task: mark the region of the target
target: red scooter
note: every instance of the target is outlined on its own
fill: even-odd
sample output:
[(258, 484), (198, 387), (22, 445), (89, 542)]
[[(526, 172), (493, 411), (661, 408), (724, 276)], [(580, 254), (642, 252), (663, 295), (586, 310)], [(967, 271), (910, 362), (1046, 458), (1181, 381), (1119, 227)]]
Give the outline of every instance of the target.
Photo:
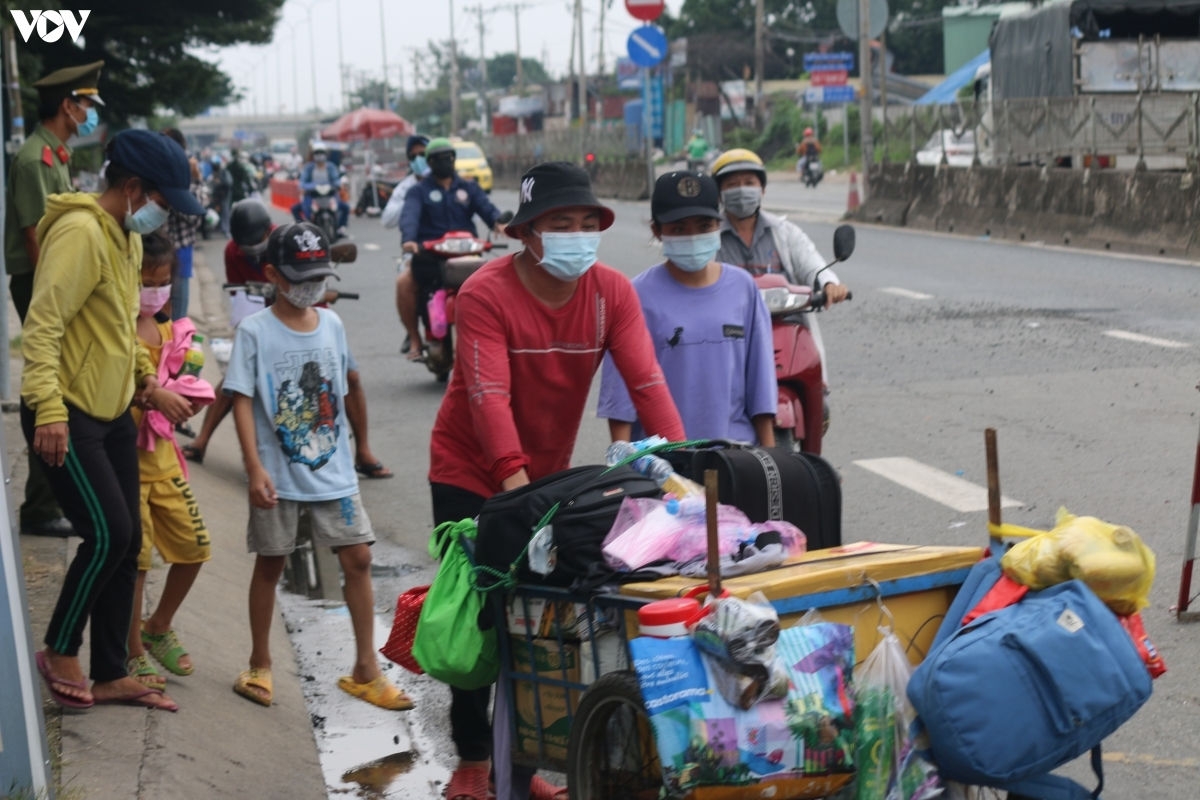
[(469, 277), (489, 260), (485, 255), (489, 250), (506, 248), (507, 244), (478, 238), (470, 232), (452, 231), (438, 239), (420, 242), (422, 251), (440, 259), (439, 279), (437, 284), (425, 288), (418, 297), (418, 312), (425, 331), (425, 343), (424, 364), (439, 382), (446, 382), (454, 362), (455, 331), (454, 330), (456, 292)]
[[(825, 307), (826, 297), (816, 277), (812, 287), (790, 284), (784, 275), (777, 273), (756, 275), (755, 280), (772, 319), (772, 329), (778, 390), (778, 404), (775, 424), (777, 445), (820, 455), (823, 436), (827, 421), (821, 358), (810, 330), (802, 321), (800, 314), (819, 312)], [(821, 271), (849, 258), (855, 248), (855, 232), (853, 226), (843, 225), (837, 228), (834, 235), (834, 261), (824, 267)]]

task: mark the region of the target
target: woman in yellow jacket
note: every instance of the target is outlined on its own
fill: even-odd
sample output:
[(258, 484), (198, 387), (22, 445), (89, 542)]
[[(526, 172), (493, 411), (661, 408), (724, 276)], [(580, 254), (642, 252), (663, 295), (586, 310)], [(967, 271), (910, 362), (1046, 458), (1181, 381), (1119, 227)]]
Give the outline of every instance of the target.
[[(157, 385), (154, 366), (136, 341), (142, 251), (141, 234), (157, 229), (167, 220), (168, 208), (196, 216), (204, 211), (189, 191), (190, 173), (186, 155), (180, 146), (160, 133), (132, 129), (115, 135), (107, 147), (106, 189), (102, 194), (52, 194), (37, 229), (40, 251), (29, 310), (22, 333), (24, 365), (21, 393), (21, 421), (30, 449), (40, 457), (56, 499), (82, 541), (70, 566), (44, 640), (46, 647), (36, 655), (38, 668), (53, 699), (64, 707), (87, 708), (96, 703), (130, 703), (175, 711), (177, 706), (160, 691), (148, 689), (127, 674), (125, 653), (141, 539), (136, 431), (129, 411), (136, 389), (138, 402), (154, 408)], [(90, 689), (78, 657), (84, 628), (91, 621)]]

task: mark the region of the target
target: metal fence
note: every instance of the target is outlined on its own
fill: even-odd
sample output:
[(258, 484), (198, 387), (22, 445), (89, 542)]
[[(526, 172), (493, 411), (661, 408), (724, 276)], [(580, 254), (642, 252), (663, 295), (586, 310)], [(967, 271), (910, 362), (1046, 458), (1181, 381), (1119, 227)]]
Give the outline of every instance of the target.
[(490, 159), (536, 162), (550, 160), (565, 160), (580, 163), (585, 154), (592, 153), (600, 160), (624, 158), (632, 152), (637, 153), (636, 132), (629, 130), (622, 124), (559, 130), (546, 130), (514, 135), (488, 137), (481, 142)]
[(1124, 156), (1143, 167), (1149, 159), (1159, 159), (1159, 166), (1195, 169), (1200, 162), (1200, 94), (1158, 93), (1130, 95), (1100, 95), (996, 101), (993, 108), (970, 101), (940, 106), (893, 107), (884, 110), (879, 160), (886, 162), (898, 143), (907, 143), (913, 155), (940, 130), (974, 131), (978, 162), (985, 164), (1053, 164), (1068, 156), (1077, 167), (1089, 157)]
[[(876, 160), (885, 163), (912, 159), (941, 130), (974, 132), (977, 162), (987, 165), (1060, 164), (1084, 165), (1090, 157), (1117, 157), (1130, 165), (1194, 170), (1200, 167), (1200, 93), (1144, 93), (1125, 95), (1116, 94), (996, 101), (992, 107), (969, 99), (946, 105), (892, 106), (876, 110)], [(640, 132), (618, 123), (601, 127), (573, 128), (485, 138), (482, 143), (490, 158), (522, 163), (559, 159), (580, 162), (586, 153), (593, 153), (602, 162), (640, 156)], [(856, 141), (856, 128), (849, 132)]]

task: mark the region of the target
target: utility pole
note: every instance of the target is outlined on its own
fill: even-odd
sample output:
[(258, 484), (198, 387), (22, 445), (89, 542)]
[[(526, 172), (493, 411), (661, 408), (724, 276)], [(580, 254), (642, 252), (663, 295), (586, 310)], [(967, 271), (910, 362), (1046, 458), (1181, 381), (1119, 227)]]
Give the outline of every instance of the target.
[(860, 77), (863, 94), (860, 109), (860, 132), (863, 170), (862, 168), (861, 202), (865, 202), (869, 195), (869, 171), (873, 162), (872, 103), (872, 79), (870, 33), (870, 0), (858, 0), (859, 18), (859, 41)]
[(450, 44), (451, 70), (450, 80), (451, 106), (451, 135), (457, 134), (460, 127), (460, 92), (459, 81), (457, 47), (454, 28), (454, 0), (449, 0), (450, 24), (451, 39)]
[(516, 62), (516, 78), (518, 90), (518, 94), (523, 93), (524, 85), (524, 77), (521, 52), (520, 39), (520, 11), (525, 6), (515, 3), (511, 6), (514, 16), (516, 38), (515, 52)]
[(598, 75), (602, 76), (606, 73), (605, 66), (605, 24), (606, 8), (611, 0), (600, 0), (600, 4), (598, 34)]
[[(26, 129), (23, 118), (17, 51), (15, 43), (14, 27), (5, 25), (2, 35), (10, 112), (11, 131), (10, 146), (13, 153), (24, 143), (26, 137), (25, 133)], [(7, 390), (3, 396), (8, 397)]]
[[(572, 24), (572, 34), (569, 59), (569, 74), (570, 78), (569, 85), (573, 85), (577, 87), (578, 83), (576, 72), (576, 47), (578, 35), (578, 28), (573, 17)], [(577, 112), (577, 106), (574, 108), (570, 107), (570, 96), (568, 93), (568, 111), (567, 116), (573, 120)], [(544, 54), (543, 59), (543, 65), (547, 62)], [(577, 10), (579, 0), (575, 0)], [(546, 48), (544, 46), (543, 51), (545, 55)]]
[(587, 73), (584, 43), (583, 8), (582, 0), (575, 0), (575, 12), (578, 43), (578, 55), (579, 71), (578, 75), (579, 111), (579, 117), (582, 128), (586, 130), (587, 116)]
[(763, 97), (763, 75), (765, 59), (765, 39), (764, 0), (756, 0), (755, 15), (755, 92), (754, 99), (755, 129), (762, 131), (764, 119), (762, 111)]
[(384, 12), (384, 4), (383, 0), (379, 0), (380, 29), (381, 41), (382, 67), (382, 104), (381, 108), (384, 110), (390, 110), (388, 83), (387, 48), (386, 28)]
[(481, 122), (484, 131), (488, 129), (487, 121), (490, 117), (490, 110), (488, 96), (488, 81), (487, 64), (485, 52), (485, 28), (484, 21), (485, 13), (489, 13), (481, 4), (465, 10), (476, 13), (479, 42), (479, 57), (478, 64), (480, 76)]
[(347, 106), (346, 77), (346, 68), (344, 57), (342, 35), (342, 25), (341, 0), (337, 0), (335, 12), (337, 17), (338, 57), (339, 74), (340, 100), (339, 111), (344, 111)]

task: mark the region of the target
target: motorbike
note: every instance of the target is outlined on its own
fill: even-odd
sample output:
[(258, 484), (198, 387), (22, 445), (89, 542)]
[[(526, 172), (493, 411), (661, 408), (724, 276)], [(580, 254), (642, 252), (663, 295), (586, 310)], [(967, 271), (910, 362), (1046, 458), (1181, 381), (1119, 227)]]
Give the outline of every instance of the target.
[[(437, 239), (420, 243), (422, 251), (439, 259), (439, 277), (435, 285), (421, 288), (418, 295), (418, 315), (425, 332), (424, 364), (439, 382), (445, 383), (453, 366), (456, 340), (455, 331), (455, 300), (458, 290), (469, 277), (489, 260), (485, 254), (494, 249), (506, 249), (508, 244), (478, 237), (467, 231), (452, 231)], [(506, 212), (499, 220), (502, 225), (512, 218), (511, 212)]]
[(308, 220), (315, 224), (323, 230), (331, 243), (338, 239), (338, 210), (339, 188), (326, 183), (316, 185), (310, 196), (306, 200)]
[[(274, 302), (276, 291), (274, 284), (265, 282), (226, 283), (222, 284), (222, 290), (228, 293), (230, 305), (230, 326), (236, 328), (245, 317), (257, 312)], [(355, 262), (357, 258), (357, 246), (353, 243), (340, 243), (330, 247), (329, 258), (334, 266)], [(336, 295), (334, 301), (342, 299), (360, 300), (360, 293), (335, 291)]]
[(820, 159), (816, 157), (811, 157), (807, 159), (801, 172), (801, 177), (802, 181), (805, 186), (815, 188), (821, 181), (823, 177), (823, 168)]
[(855, 249), (855, 229), (849, 225), (841, 225), (834, 232), (834, 260), (818, 271), (812, 287), (790, 284), (784, 274), (774, 273), (756, 275), (755, 280), (772, 320), (772, 332), (778, 390), (778, 403), (775, 425), (777, 446), (819, 455), (828, 421), (821, 357), (811, 332), (802, 319), (803, 314), (820, 312), (825, 307), (826, 295), (819, 282), (820, 272), (848, 259)]
[(393, 180), (378, 178), (373, 178), (367, 182), (363, 186), (353, 210), (354, 216), (360, 216), (364, 214), (374, 217), (378, 217), (388, 202), (394, 189), (398, 182)]

